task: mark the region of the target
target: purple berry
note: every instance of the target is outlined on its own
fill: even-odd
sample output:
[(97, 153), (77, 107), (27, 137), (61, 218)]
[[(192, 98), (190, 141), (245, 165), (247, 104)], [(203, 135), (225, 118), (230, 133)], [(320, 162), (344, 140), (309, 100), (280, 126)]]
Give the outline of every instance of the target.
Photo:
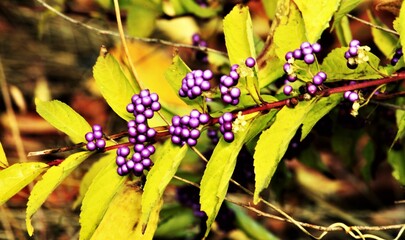
[(327, 76), (327, 74), (325, 72), (321, 71), (316, 74), (319, 76), (324, 80), (326, 80)]
[(284, 94), (288, 96), (292, 93), (293, 89), (292, 86), (288, 85), (286, 85), (283, 90)]
[(198, 96), (202, 94), (202, 90), (199, 86), (196, 86), (192, 87), (191, 91), (194, 96)]
[(122, 168), (120, 167), (118, 167), (117, 170), (118, 175), (120, 176), (124, 176), (126, 175), (122, 172)]
[(351, 102), (354, 102), (358, 100), (359, 98), (358, 94), (355, 92), (351, 92), (348, 98)]
[(180, 137), (173, 135), (172, 134), (171, 139), (174, 144), (180, 144), (181, 142), (181, 141)]
[(289, 82), (293, 82), (297, 80), (297, 75), (293, 73), (294, 74), (289, 74), (287, 77), (287, 79)]
[(94, 136), (93, 132), (88, 132), (87, 134), (86, 132), (85, 139), (89, 142), (90, 142), (94, 140), (95, 139)]
[(232, 142), (234, 140), (234, 136), (233, 132), (225, 132), (223, 136), (225, 141), (228, 142)]
[(313, 84), (317, 86), (321, 85), (323, 82), (324, 81), (322, 77), (318, 75), (315, 75), (312, 80)]
[(199, 120), (201, 124), (205, 124), (209, 122), (210, 118), (208, 114), (204, 113), (202, 113), (201, 115), (200, 113)]
[(232, 98), (239, 98), (241, 94), (241, 92), (239, 88), (235, 87), (231, 89), (229, 93)]
[(132, 160), (130, 160), (126, 162), (126, 165), (128, 169), (133, 169), (135, 165), (135, 162)]
[(130, 151), (129, 147), (125, 146), (118, 148), (117, 151), (117, 155), (120, 156), (127, 157), (129, 155)]
[(284, 72), (288, 74), (291, 70), (291, 66), (292, 68), (291, 64), (287, 63), (286, 62), (283, 66)]
[(172, 125), (175, 126), (179, 126), (181, 122), (181, 118), (180, 117), (176, 115), (177, 116), (173, 116), (172, 121)]
[(311, 44), (308, 42), (304, 42), (300, 45), (300, 49), (302, 50), (306, 48), (311, 47)]
[(209, 80), (212, 79), (213, 75), (212, 71), (210, 70), (205, 70), (202, 75), (202, 76), (205, 80)]
[(156, 150), (154, 146), (153, 145), (149, 145), (146, 147), (151, 154), (155, 153)]
[(141, 161), (143, 162), (141, 162), (144, 168), (149, 168), (152, 164), (152, 163), (151, 159), (147, 158), (146, 158)]
[(352, 57), (348, 51), (346, 51), (344, 55), (345, 59), (348, 59)]
[(239, 103), (239, 99), (233, 99), (230, 104), (235, 106), (236, 105)]
[(103, 133), (100, 131), (93, 131), (94, 138), (97, 139), (101, 139), (103, 137)]
[(358, 48), (356, 47), (350, 47), (348, 51), (351, 56), (352, 57), (356, 57), (358, 54)]
[(150, 95), (150, 99), (151, 98), (153, 102), (157, 102), (159, 100), (159, 96), (155, 93), (151, 93)]
[(287, 52), (285, 56), (285, 60), (287, 61), (293, 58), (293, 52), (289, 51), (290, 52)]
[(349, 43), (349, 47), (356, 47), (360, 45), (360, 41), (355, 39), (351, 40), (351, 42)]
[(141, 162), (142, 161), (142, 157), (140, 153), (139, 152), (135, 152), (132, 157), (132, 160), (135, 162)]
[(127, 105), (126, 108), (127, 112), (132, 113), (135, 111), (135, 105), (132, 103), (131, 103)]
[(251, 57), (248, 57), (245, 61), (245, 65), (250, 68), (253, 68), (256, 63), (255, 59)]
[(312, 54), (313, 52), (313, 50), (310, 46), (302, 49), (302, 53), (305, 55)]
[(293, 51), (293, 55), (295, 59), (301, 59), (303, 56), (302, 51), (299, 49), (297, 49)]
[(144, 169), (144, 165), (143, 164), (138, 162), (137, 164), (136, 162), (133, 169), (135, 174), (138, 173), (142, 173)]
[(144, 106), (141, 104), (137, 104), (135, 107), (136, 112), (139, 113), (143, 113), (145, 110), (145, 106)]
[(347, 99), (349, 98), (349, 95), (353, 92), (349, 91), (345, 91), (344, 94), (344, 98)]
[(210, 82), (206, 81), (203, 81), (200, 86), (201, 90), (206, 91), (208, 91), (211, 87)]
[(314, 63), (315, 59), (314, 55), (312, 54), (308, 54), (304, 56), (304, 62), (308, 64), (310, 64)]
[(93, 132), (99, 131), (102, 131), (102, 127), (98, 124), (95, 124), (95, 126), (94, 124), (92, 128)]
[(226, 122), (231, 122), (233, 119), (233, 115), (229, 112), (225, 112), (227, 113), (224, 113), (222, 117), (225, 123)]
[(229, 88), (230, 87), (235, 85), (235, 83), (234, 79), (230, 78), (232, 77), (226, 76), (226, 78), (224, 78), (222, 84), (227, 87)]
[(193, 109), (190, 113), (189, 117), (190, 116), (192, 118), (198, 118), (199, 117), (201, 113), (197, 110), (195, 109)]
[(151, 119), (154, 115), (154, 110), (150, 109), (146, 109), (143, 114), (144, 114), (144, 115), (147, 119)]
[(97, 147), (95, 143), (93, 142), (89, 142), (86, 144), (86, 148), (90, 151), (92, 151), (96, 150)]
[(233, 64), (231, 67), (231, 71), (236, 71), (237, 68), (238, 70), (239, 65), (237, 64)]
[(152, 128), (149, 128), (146, 133), (147, 138), (151, 139), (151, 138), (155, 137), (156, 133), (156, 130)]
[(200, 136), (200, 131), (197, 129), (192, 129), (190, 132), (190, 137), (194, 139), (198, 139)]
[(307, 90), (309, 94), (314, 95), (316, 93), (317, 89), (317, 88), (314, 84), (310, 84), (307, 86)]
[(117, 156), (116, 159), (116, 163), (118, 166), (122, 166), (123, 165), (127, 162), (126, 161), (125, 157), (121, 156)]
[(144, 89), (140, 91), (142, 92), (139, 93), (139, 95), (141, 98), (146, 97), (150, 95), (150, 91), (148, 89)]
[(196, 118), (192, 117), (191, 119), (190, 117), (189, 126), (192, 128), (196, 128), (198, 127), (200, 123), (198, 118)]
[(95, 144), (98, 149), (103, 149), (106, 145), (106, 143), (104, 139), (98, 139)]
[(197, 144), (197, 140), (196, 140), (192, 138), (188, 138), (187, 140), (187, 144), (190, 146), (195, 146)]
[(319, 53), (321, 50), (321, 45), (318, 43), (314, 43), (313, 45), (312, 43), (312, 48), (315, 53)]
[(136, 137), (137, 133), (137, 131), (135, 127), (132, 127), (128, 128), (128, 134), (132, 137)]
[(143, 134), (144, 133), (148, 130), (148, 127), (144, 124), (140, 124), (137, 126), (137, 130), (138, 132)]
[(136, 139), (138, 142), (143, 143), (147, 141), (147, 137), (145, 135), (139, 134)]

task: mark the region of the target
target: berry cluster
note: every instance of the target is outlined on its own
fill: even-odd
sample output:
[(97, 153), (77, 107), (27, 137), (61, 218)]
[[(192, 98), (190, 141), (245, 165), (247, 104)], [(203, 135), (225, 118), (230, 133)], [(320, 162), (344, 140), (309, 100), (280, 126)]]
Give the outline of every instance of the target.
[(370, 59), (369, 58), (366, 52), (370, 51), (370, 48), (367, 46), (360, 46), (360, 41), (355, 39), (349, 43), (349, 48), (344, 54), (344, 56), (347, 60), (347, 67), (351, 69), (353, 69), (357, 68), (358, 64), (360, 64), (368, 61)]
[(200, 113), (198, 110), (194, 109), (189, 114), (181, 117), (179, 116), (174, 116), (172, 119), (172, 124), (169, 129), (170, 134), (172, 135), (171, 139), (174, 144), (181, 145), (187, 144), (190, 146), (195, 146), (200, 135), (200, 130), (197, 128), (202, 124), (207, 124), (210, 120), (210, 116), (205, 113)]
[(211, 70), (204, 70), (206, 71), (198, 70), (193, 70), (193, 71), (187, 74), (182, 80), (182, 85), (178, 92), (181, 97), (187, 97), (191, 99), (194, 99), (202, 94), (203, 91), (208, 91), (211, 87), (209, 80), (211, 80), (213, 76), (213, 74)]
[[(315, 62), (315, 53), (319, 53), (321, 50), (321, 46), (318, 42), (311, 45), (309, 42), (303, 42), (300, 46), (300, 48), (287, 52), (285, 56), (285, 60), (288, 61), (283, 65), (283, 69), (287, 76), (287, 82), (293, 82), (297, 80), (297, 76), (295, 72), (294, 61), (297, 60), (303, 60), (307, 65), (311, 64)], [(318, 72), (313, 78), (313, 82), (307, 85), (307, 90), (310, 94), (314, 94), (317, 90), (317, 86), (322, 84), (326, 79), (326, 74), (323, 72)], [(283, 91), (285, 95), (290, 95), (294, 89), (289, 85), (285, 85)]]
[(355, 101), (359, 100), (359, 96), (357, 92), (355, 91), (345, 91), (344, 94), (344, 98), (347, 99), (352, 102), (357, 102)]
[(392, 57), (391, 63), (392, 65), (396, 65), (399, 60), (403, 55), (403, 53), (402, 48), (398, 48), (395, 52), (393, 58)]
[(314, 53), (319, 53), (321, 50), (321, 46), (319, 43), (315, 43), (311, 45), (309, 42), (303, 42), (300, 46), (300, 48), (293, 50), (295, 51), (290, 51), (286, 53), (285, 58), (287, 62), (291, 64), (296, 60), (304, 60), (305, 63), (310, 64), (314, 63), (315, 59), (315, 57)]
[(219, 119), (220, 128), (219, 129), (220, 131), (223, 135), (225, 141), (228, 142), (232, 142), (234, 139), (234, 134), (232, 131), (232, 125), (233, 117), (232, 113), (228, 112), (224, 113)]
[(132, 171), (135, 176), (142, 176), (143, 170), (147, 170), (151, 167), (152, 163), (151, 159), (149, 158), (155, 151), (155, 147), (152, 145), (135, 144), (134, 149), (134, 153), (130, 159), (127, 159), (130, 153), (129, 147), (125, 146), (118, 148), (117, 151), (116, 164), (118, 165), (117, 172), (121, 177), (128, 174)]
[[(207, 42), (201, 39), (201, 36), (197, 33), (196, 33), (192, 35), (192, 45), (194, 46), (203, 47), (207, 47)], [(206, 52), (202, 51), (197, 51), (195, 56), (197, 60), (202, 62), (203, 63), (208, 63), (208, 56)]]
[(237, 105), (239, 102), (239, 98), (241, 94), (240, 88), (236, 87), (235, 87), (238, 83), (239, 77), (240, 77), (238, 72), (237, 71), (237, 70), (239, 66), (240, 65), (234, 64), (231, 68), (229, 75), (223, 75), (220, 79), (219, 88), (221, 93), (221, 97), (223, 101), (224, 102), (233, 105)]
[(106, 143), (103, 137), (102, 127), (100, 125), (96, 124), (92, 126), (92, 132), (89, 132), (85, 134), (85, 138), (88, 142), (87, 141), (86, 147), (89, 151), (93, 151), (97, 149), (98, 150), (103, 149), (106, 145)]
[(128, 122), (129, 141), (134, 144), (137, 143), (143, 143), (151, 139), (155, 136), (156, 132), (153, 128), (149, 128), (147, 123), (147, 119), (151, 119), (154, 115), (154, 112), (158, 111), (162, 108), (159, 102), (158, 103), (159, 98), (156, 93), (150, 93), (149, 89), (144, 89), (138, 94), (134, 94), (131, 100), (131, 103), (128, 104), (126, 108), (129, 113), (133, 113), (135, 119)]

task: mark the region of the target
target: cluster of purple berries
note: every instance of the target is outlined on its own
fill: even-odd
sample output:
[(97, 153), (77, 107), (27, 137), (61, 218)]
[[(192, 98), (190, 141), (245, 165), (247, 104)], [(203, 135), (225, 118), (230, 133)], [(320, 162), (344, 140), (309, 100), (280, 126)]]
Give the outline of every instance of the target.
[[(309, 42), (303, 42), (300, 46), (300, 48), (287, 52), (285, 56), (285, 60), (287, 61), (283, 66), (284, 71), (287, 75), (287, 82), (293, 82), (297, 80), (297, 76), (295, 72), (294, 73), (294, 68), (293, 64), (295, 60), (303, 60), (307, 64), (311, 64), (315, 62), (315, 53), (319, 53), (321, 50), (321, 46), (318, 42), (311, 45)], [(326, 74), (320, 70), (313, 78), (311, 83), (307, 85), (307, 90), (311, 95), (315, 94), (317, 90), (317, 86), (322, 84), (326, 79)], [(285, 95), (289, 95), (293, 92), (293, 87), (289, 85), (285, 85), (283, 91)]]
[(229, 104), (233, 105), (237, 105), (239, 102), (239, 98), (241, 94), (240, 88), (236, 87), (235, 87), (238, 83), (239, 77), (240, 77), (238, 72), (237, 71), (237, 70), (239, 66), (240, 65), (234, 64), (231, 68), (229, 75), (223, 75), (220, 79), (219, 87), (221, 94), (222, 101)]
[(218, 119), (219, 121), (220, 127), (219, 129), (220, 131), (223, 135), (225, 141), (228, 142), (232, 142), (234, 139), (234, 134), (232, 131), (232, 125), (233, 117), (232, 113), (228, 112), (226, 112)]
[(187, 97), (190, 99), (194, 99), (202, 94), (203, 91), (208, 91), (211, 87), (211, 85), (209, 81), (213, 78), (213, 74), (211, 70), (204, 70), (206, 71), (198, 70), (194, 70), (191, 72), (186, 74), (186, 75), (187, 76), (182, 79), (182, 85), (178, 92), (181, 97)]
[(96, 124), (92, 126), (92, 132), (89, 132), (85, 134), (85, 138), (88, 142), (87, 141), (86, 147), (89, 151), (93, 151), (97, 149), (98, 150), (102, 149), (106, 146), (106, 142), (103, 138), (103, 135), (102, 128), (100, 125)]
[(155, 147), (152, 145), (135, 144), (134, 149), (134, 153), (130, 159), (127, 159), (130, 153), (130, 148), (126, 146), (121, 147), (117, 149), (116, 165), (118, 165), (117, 172), (120, 176), (124, 176), (132, 172), (133, 172), (135, 176), (140, 176), (143, 174), (143, 170), (148, 170), (152, 166), (152, 162), (150, 157), (155, 151)]
[(300, 48), (293, 50), (295, 51), (290, 51), (286, 53), (285, 58), (287, 62), (291, 64), (295, 60), (304, 60), (305, 63), (310, 64), (314, 63), (315, 59), (314, 53), (319, 53), (321, 50), (321, 46), (319, 43), (315, 43), (311, 45), (309, 42), (303, 42), (300, 46)]
[[(207, 42), (201, 39), (201, 36), (197, 33), (196, 33), (192, 35), (192, 45), (194, 46), (203, 47), (207, 47)], [(195, 56), (197, 60), (202, 62), (203, 63), (208, 63), (208, 56), (206, 52), (202, 51), (197, 51)]]
[(391, 63), (392, 65), (396, 65), (399, 60), (403, 55), (403, 53), (402, 48), (398, 48), (395, 52), (393, 58), (392, 57)]
[(147, 119), (151, 119), (154, 115), (154, 112), (158, 111), (162, 108), (159, 102), (158, 103), (159, 98), (156, 93), (150, 93), (149, 89), (144, 89), (138, 94), (134, 94), (131, 100), (131, 103), (128, 104), (126, 108), (129, 113), (133, 113), (135, 119), (128, 122), (129, 141), (134, 144), (137, 143), (143, 143), (151, 139), (155, 136), (156, 132), (153, 128), (149, 128), (147, 123)]
[(357, 68), (358, 64), (360, 64), (368, 61), (369, 59), (368, 55), (365, 53), (371, 50), (368, 46), (361, 46), (359, 40), (353, 39), (349, 44), (349, 49), (344, 53), (344, 57), (347, 59), (347, 67), (351, 69), (353, 69)]
[(182, 145), (187, 144), (190, 146), (195, 146), (199, 137), (201, 133), (198, 127), (202, 124), (207, 124), (210, 120), (210, 116), (205, 113), (200, 113), (198, 110), (194, 109), (189, 114), (181, 117), (179, 116), (174, 116), (172, 119), (172, 124), (169, 129), (169, 131), (172, 136), (171, 137), (172, 142), (177, 145)]
[(344, 94), (344, 98), (347, 99), (352, 102), (356, 102), (359, 98), (359, 96), (357, 92), (353, 91), (345, 91)]

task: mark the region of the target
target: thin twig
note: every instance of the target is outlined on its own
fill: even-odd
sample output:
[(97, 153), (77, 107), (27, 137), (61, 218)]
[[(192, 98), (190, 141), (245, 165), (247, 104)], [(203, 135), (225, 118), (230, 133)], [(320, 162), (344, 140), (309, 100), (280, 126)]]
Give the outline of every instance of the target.
[(346, 14), (346, 16), (362, 23), (369, 26), (380, 30), (383, 31), (399, 36), (399, 33), (391, 29), (385, 28), (371, 23), (362, 19), (356, 17), (350, 14)]
[(114, 0), (114, 6), (117, 23), (118, 28), (121, 41), (122, 44), (131, 70), (136, 82), (137, 82), (138, 86), (142, 89), (144, 88), (141, 81), (140, 81), (134, 65), (132, 59), (132, 58), (127, 45), (124, 31), (123, 26), (121, 19), (120, 7), (119, 6), (118, 0)]
[[(128, 35), (124, 35), (126, 39), (139, 41), (147, 43), (152, 43), (164, 45), (179, 48), (187, 48), (206, 52), (210, 52), (216, 54), (227, 56), (227, 53), (214, 49), (206, 47), (195, 46), (188, 44), (175, 43), (170, 41), (154, 38), (148, 38), (136, 37)], [(74, 24), (101, 35), (105, 35), (117, 37), (120, 37), (120, 34), (118, 32), (101, 29), (84, 23), (76, 20), (62, 13), (42, 0), (35, 0), (40, 4), (47, 9), (67, 21)]]

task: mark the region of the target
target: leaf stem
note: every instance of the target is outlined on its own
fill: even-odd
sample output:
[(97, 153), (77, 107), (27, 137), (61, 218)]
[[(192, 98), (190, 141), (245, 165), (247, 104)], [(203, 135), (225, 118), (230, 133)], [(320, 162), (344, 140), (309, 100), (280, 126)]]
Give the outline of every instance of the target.
[(385, 28), (371, 23), (362, 19), (356, 17), (348, 13), (345, 15), (350, 18), (360, 22), (371, 27), (387, 32), (393, 34), (397, 36), (399, 36), (399, 33), (391, 29)]

